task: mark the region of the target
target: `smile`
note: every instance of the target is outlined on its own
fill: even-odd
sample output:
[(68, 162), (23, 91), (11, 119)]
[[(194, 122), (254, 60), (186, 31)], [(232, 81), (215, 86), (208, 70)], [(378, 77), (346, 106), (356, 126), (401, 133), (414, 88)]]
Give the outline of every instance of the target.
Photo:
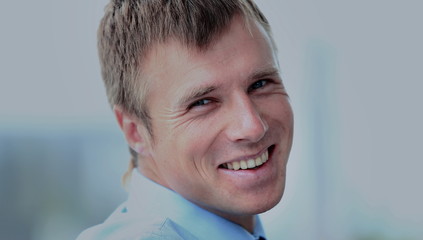
[(239, 170), (244, 170), (257, 168), (263, 164), (268, 161), (269, 155), (269, 149), (266, 150), (266, 151), (259, 156), (255, 158), (246, 159), (246, 160), (235, 161), (228, 163), (221, 164), (220, 167), (223, 168), (236, 171)]

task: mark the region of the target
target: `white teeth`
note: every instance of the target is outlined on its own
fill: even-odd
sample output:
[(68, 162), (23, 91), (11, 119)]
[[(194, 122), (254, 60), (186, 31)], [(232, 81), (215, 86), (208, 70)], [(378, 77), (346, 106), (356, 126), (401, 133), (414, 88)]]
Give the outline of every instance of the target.
[(267, 161), (267, 157), (266, 154), (263, 154), (260, 158), (262, 159), (260, 159), (262, 163), (262, 164), (266, 162)]
[(249, 159), (247, 162), (248, 169), (249, 168), (254, 168), (256, 166), (255, 161), (254, 159)]
[(254, 159), (243, 160), (229, 163), (223, 164), (224, 168), (226, 168), (231, 170), (235, 170), (235, 171), (240, 169), (244, 170), (247, 169), (251, 169), (260, 166), (266, 162), (267, 162), (268, 158), (268, 151), (265, 151), (262, 155)]
[(240, 163), (238, 162), (233, 162), (232, 165), (233, 165), (233, 169), (235, 170), (239, 170), (240, 168)]
[(262, 158), (261, 157), (257, 157), (255, 161), (255, 165), (258, 166), (262, 165)]
[(246, 168), (247, 170), (247, 166), (248, 167), (246, 162), (243, 160), (241, 161), (240, 162), (241, 169), (245, 170)]

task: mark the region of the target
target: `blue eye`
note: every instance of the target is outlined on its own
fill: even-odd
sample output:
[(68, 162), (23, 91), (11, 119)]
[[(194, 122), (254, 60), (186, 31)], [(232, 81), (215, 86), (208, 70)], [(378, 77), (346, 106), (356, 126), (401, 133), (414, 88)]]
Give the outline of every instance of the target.
[(268, 83), (268, 80), (260, 80), (256, 82), (251, 85), (248, 90), (251, 91), (253, 91), (257, 89), (262, 88)]
[(197, 107), (206, 105), (212, 102), (210, 101), (212, 100), (206, 99), (202, 99), (200, 100), (199, 100), (193, 103), (188, 107), (190, 108)]

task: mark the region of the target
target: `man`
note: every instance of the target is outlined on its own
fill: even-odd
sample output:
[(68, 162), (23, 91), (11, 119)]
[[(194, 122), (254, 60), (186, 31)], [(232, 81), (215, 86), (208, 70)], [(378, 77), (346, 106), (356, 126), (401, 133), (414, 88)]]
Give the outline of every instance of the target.
[(286, 166), (292, 142), (293, 128), (293, 116), (288, 97), (280, 78), (276, 50), (267, 20), (250, 0), (121, 0), (111, 2), (107, 7), (99, 29), (99, 50), (103, 76), (108, 96), (118, 122), (130, 147), (133, 158), (129, 172), (129, 198), (102, 224), (87, 230), (77, 239), (266, 239), (258, 215), (279, 203), (284, 191)]

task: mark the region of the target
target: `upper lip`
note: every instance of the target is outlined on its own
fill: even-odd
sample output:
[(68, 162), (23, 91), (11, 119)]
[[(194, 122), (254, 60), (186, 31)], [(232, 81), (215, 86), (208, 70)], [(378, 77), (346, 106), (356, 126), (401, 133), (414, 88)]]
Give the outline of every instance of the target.
[(254, 159), (260, 156), (266, 151), (267, 151), (270, 146), (267, 146), (256, 153), (254, 154), (248, 155), (244, 155), (237, 157), (233, 158), (230, 160), (225, 161), (218, 164), (218, 166), (222, 165), (222, 164), (235, 162), (243, 160)]

